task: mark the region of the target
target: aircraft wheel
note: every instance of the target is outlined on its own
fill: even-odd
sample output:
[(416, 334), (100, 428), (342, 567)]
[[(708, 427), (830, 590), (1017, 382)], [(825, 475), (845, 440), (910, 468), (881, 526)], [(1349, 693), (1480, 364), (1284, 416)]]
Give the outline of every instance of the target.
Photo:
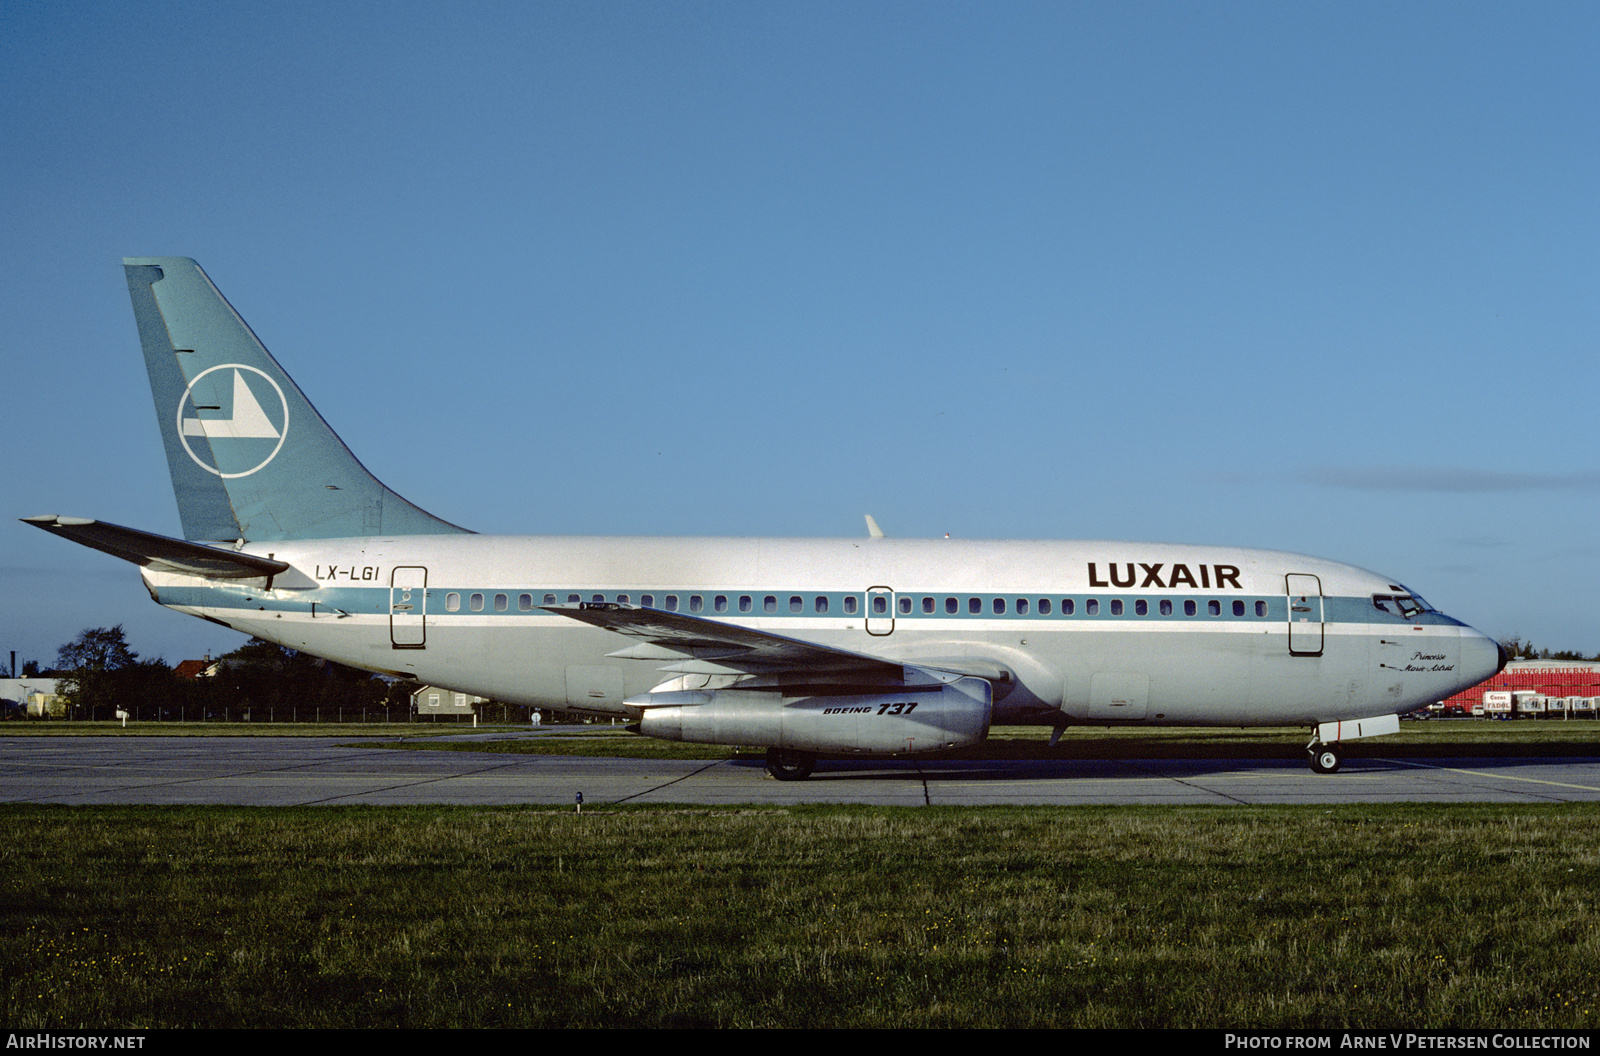
[(1336, 747), (1328, 745), (1319, 745), (1310, 751), (1310, 764), (1313, 771), (1319, 774), (1331, 774), (1338, 771), (1342, 763), (1342, 757), (1340, 752)]
[(766, 770), (773, 778), (783, 781), (802, 780), (810, 776), (815, 766), (816, 758), (814, 754), (800, 751), (769, 748), (766, 754)]

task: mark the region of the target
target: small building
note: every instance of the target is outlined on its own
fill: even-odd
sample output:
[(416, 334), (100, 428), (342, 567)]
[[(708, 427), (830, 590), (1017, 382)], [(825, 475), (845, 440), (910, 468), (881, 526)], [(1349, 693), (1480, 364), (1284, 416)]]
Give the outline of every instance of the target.
[(174, 673), (177, 677), (191, 681), (211, 674), (210, 669), (213, 665), (208, 656), (205, 660), (183, 660), (174, 669)]
[(475, 714), (477, 705), (485, 703), (487, 699), (437, 686), (423, 685), (411, 694), (413, 709), (417, 716), (471, 716)]
[(26, 677), (0, 679), (0, 700), (13, 702), (25, 709), (27, 715), (34, 717), (57, 714), (61, 711), (57, 698), (59, 680), (54, 678)]

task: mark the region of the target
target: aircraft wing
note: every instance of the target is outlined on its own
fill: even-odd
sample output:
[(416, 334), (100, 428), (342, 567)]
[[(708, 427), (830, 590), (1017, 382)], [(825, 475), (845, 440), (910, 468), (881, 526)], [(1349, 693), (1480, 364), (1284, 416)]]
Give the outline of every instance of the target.
[(980, 677), (990, 682), (999, 696), (1008, 692), (1015, 676), (1004, 666), (975, 657), (920, 659), (908, 663), (760, 631), (723, 621), (617, 603), (596, 602), (541, 607), (548, 611), (635, 639), (639, 644), (607, 654), (613, 658), (663, 661), (661, 670), (678, 674), (745, 674), (769, 677), (770, 687), (797, 693), (810, 690), (833, 692), (877, 692), (887, 686), (897, 686), (947, 675)]
[(855, 676), (867, 681), (898, 681), (904, 677), (904, 663), (750, 629), (724, 621), (614, 603), (596, 602), (562, 606), (543, 606), (545, 610), (635, 639), (640, 644), (608, 654), (615, 658), (665, 661), (662, 670), (695, 674), (774, 674), (789, 672)]
[(290, 566), (284, 562), (162, 536), (91, 519), (45, 515), (21, 518), (26, 522), (81, 544), (133, 563), (155, 569), (213, 578), (234, 579), (269, 577), (287, 570)]

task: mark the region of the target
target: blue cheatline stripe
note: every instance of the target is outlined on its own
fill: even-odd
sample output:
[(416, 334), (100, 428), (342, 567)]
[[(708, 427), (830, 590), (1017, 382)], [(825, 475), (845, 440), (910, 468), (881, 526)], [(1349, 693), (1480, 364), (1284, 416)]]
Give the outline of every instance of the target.
[[(904, 592), (891, 598), (893, 620), (928, 625), (977, 619), (1028, 622), (1036, 624), (1115, 621), (1170, 623), (1235, 622), (1251, 624), (1286, 622), (1289, 600), (1283, 595), (1210, 596), (1115, 594), (963, 594)], [(789, 618), (825, 619), (890, 618), (890, 614), (868, 613), (865, 593), (775, 591), (739, 592), (684, 589), (633, 591), (581, 589), (538, 590), (429, 587), (426, 615), (429, 619), (462, 615), (508, 617), (547, 616), (540, 606), (569, 604), (574, 594), (581, 603), (598, 600), (642, 605), (648, 596), (652, 608), (666, 609), (669, 596), (677, 599), (676, 613), (712, 619)], [(220, 586), (161, 588), (161, 602), (168, 604), (253, 609), (271, 612), (306, 612), (311, 604), (355, 614), (389, 614), (390, 587), (324, 587), (286, 597), (286, 592), (268, 596), (245, 586)], [(1324, 623), (1393, 624), (1398, 627), (1421, 625), (1458, 625), (1458, 621), (1437, 612), (1422, 613), (1408, 620), (1375, 609), (1369, 597), (1328, 597), (1324, 599)], [(911, 598), (914, 611), (902, 614), (895, 603), (900, 598)], [(924, 596), (935, 599), (934, 613), (921, 611)], [(948, 614), (944, 601), (956, 597), (958, 611)], [(459, 597), (458, 609), (446, 609), (449, 595)], [(800, 612), (789, 609), (792, 597), (803, 599)], [(816, 599), (827, 598), (827, 612), (816, 611)], [(1038, 611), (1041, 598), (1051, 602), (1048, 615)], [(727, 608), (719, 612), (715, 607), (717, 597), (727, 598)], [(776, 599), (776, 608), (768, 612), (764, 603), (768, 595)], [(751, 598), (750, 611), (739, 610), (741, 597)], [(504, 611), (495, 608), (497, 594), (507, 598)], [(473, 595), (482, 596), (482, 609), (472, 609)], [(1162, 601), (1171, 601), (1171, 614), (1160, 612)], [(995, 612), (994, 599), (1005, 601), (1004, 612)], [(979, 599), (980, 612), (969, 611), (972, 598)], [(846, 598), (855, 601), (855, 611), (845, 611)], [(1194, 602), (1195, 614), (1185, 613), (1185, 602)], [(1019, 600), (1028, 602), (1026, 613), (1017, 612)], [(1234, 613), (1234, 602), (1243, 603), (1243, 615)], [(699, 609), (691, 608), (691, 598), (701, 598)], [(1063, 612), (1067, 599), (1072, 602), (1072, 613)], [(1220, 610), (1213, 616), (1209, 607), (1214, 601)], [(1147, 603), (1144, 614), (1137, 611), (1140, 601)], [(1264, 615), (1257, 615), (1257, 603), (1264, 604)], [(1121, 602), (1121, 613), (1113, 612), (1115, 602)], [(524, 595), (530, 608), (521, 608)]]

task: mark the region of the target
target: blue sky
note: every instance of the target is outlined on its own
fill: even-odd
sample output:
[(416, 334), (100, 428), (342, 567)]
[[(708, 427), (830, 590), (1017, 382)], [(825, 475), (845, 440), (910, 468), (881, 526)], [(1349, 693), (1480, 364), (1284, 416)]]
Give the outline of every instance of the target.
[[(7, 367), (6, 504), (13, 517), (62, 512), (177, 535), (179, 529), (120, 265), (123, 255), (195, 256), (368, 468), (423, 508), (482, 532), (859, 536), (868, 511), (894, 536), (1179, 540), (1297, 550), (1384, 571), (1487, 633), (1600, 651), (1600, 473), (1595, 406), (1600, 298), (1600, 8), (1592, 4), (1356, 3), (37, 3), (1, 6), (0, 335)], [(14, 522), (0, 529), (0, 652), (47, 661), (83, 627), (123, 623), (136, 650), (172, 660), (235, 648), (243, 637), (151, 605), (132, 567)]]

